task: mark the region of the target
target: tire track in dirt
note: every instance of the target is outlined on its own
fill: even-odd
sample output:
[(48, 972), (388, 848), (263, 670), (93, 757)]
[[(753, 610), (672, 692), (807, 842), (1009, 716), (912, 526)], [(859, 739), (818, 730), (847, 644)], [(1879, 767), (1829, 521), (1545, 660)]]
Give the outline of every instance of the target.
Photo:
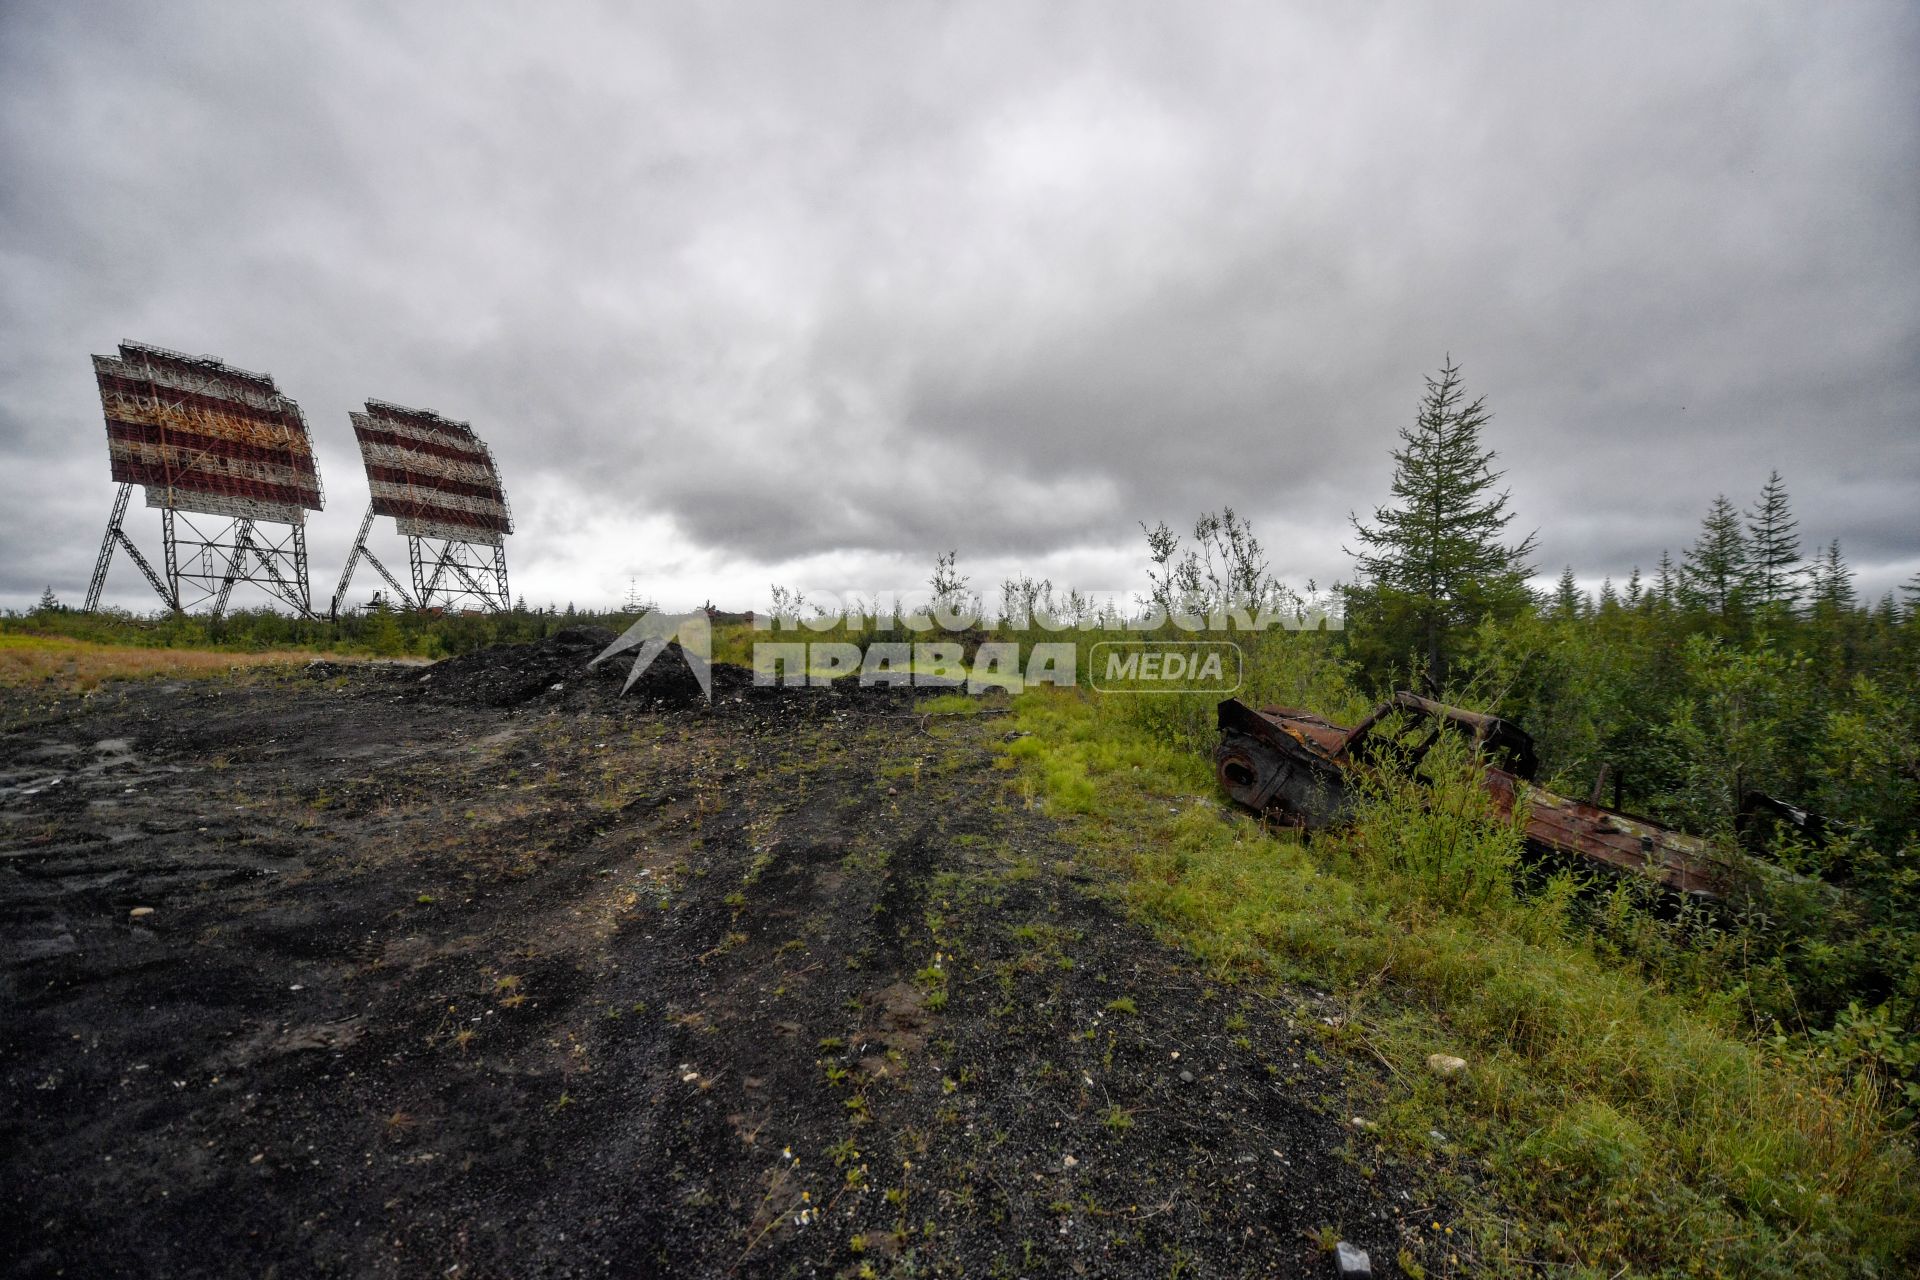
[[(1224, 989), (1112, 911), (1073, 848), (993, 769), (991, 722), (949, 724), (930, 737), (895, 696), (727, 688), (712, 707), (662, 696), (621, 704), (588, 679), (550, 700), (548, 675), (596, 644), (591, 636), (543, 655), (511, 655), (517, 702), (457, 696), (462, 681), (486, 692), (484, 663), (470, 659), (429, 698), (415, 673), (246, 677), (212, 686), (141, 685), (48, 718), (8, 705), (0, 772), (43, 750), (122, 736), (157, 770), (142, 791), (0, 802), (0, 920), (63, 911), (74, 948), (7, 962), (2, 1235), (26, 1243), (7, 1263), (12, 1274), (99, 1273), (137, 1256), (145, 1273), (427, 1275), (1249, 1275), (1313, 1273), (1330, 1265), (1307, 1232), (1336, 1225), (1390, 1275), (1406, 1222), (1434, 1211), (1340, 1120), (1352, 1079), (1313, 1053), (1321, 1008), (1310, 993)], [(233, 866), (236, 848), (277, 869), (253, 883), (181, 868)], [(115, 843), (111, 833), (145, 821), (169, 830)], [(126, 911), (152, 892), (158, 911), (133, 923)]]

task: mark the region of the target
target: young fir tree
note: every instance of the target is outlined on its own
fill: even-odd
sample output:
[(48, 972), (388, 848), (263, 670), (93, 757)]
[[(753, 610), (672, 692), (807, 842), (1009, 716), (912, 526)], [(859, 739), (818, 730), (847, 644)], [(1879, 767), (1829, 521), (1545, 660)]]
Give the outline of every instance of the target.
[(1583, 599), (1571, 566), (1567, 564), (1558, 580), (1553, 599), (1553, 610), (1556, 617), (1567, 621), (1576, 620), (1583, 614)]
[(1677, 581), (1677, 573), (1669, 551), (1664, 548), (1657, 569), (1656, 586), (1650, 594), (1652, 603), (1662, 608), (1670, 608), (1676, 603)]
[(1448, 635), (1488, 617), (1512, 617), (1526, 605), (1532, 535), (1511, 546), (1502, 539), (1514, 514), (1507, 510), (1508, 493), (1494, 488), (1502, 475), (1490, 468), (1497, 454), (1481, 445), (1480, 431), (1491, 420), (1482, 397), (1465, 403), (1459, 368), (1447, 359), (1437, 379), (1430, 377), (1413, 426), (1400, 430), (1402, 447), (1393, 451), (1392, 504), (1377, 508), (1371, 525), (1350, 515), (1360, 546), (1354, 553), (1361, 583), (1350, 591), (1349, 616), (1374, 661), (1391, 665), (1413, 651), (1425, 657), (1429, 679), (1437, 686), (1446, 678)]
[(1641, 605), (1646, 592), (1639, 567), (1635, 565), (1632, 569), (1625, 590), (1623, 600), (1626, 607), (1631, 610), (1637, 610)]
[(1798, 602), (1800, 576), (1796, 568), (1800, 559), (1797, 522), (1791, 514), (1789, 500), (1779, 472), (1774, 469), (1763, 487), (1758, 503), (1747, 515), (1748, 554), (1754, 595), (1762, 606), (1781, 604), (1790, 607)]
[(1855, 606), (1856, 598), (1851, 569), (1844, 560), (1838, 539), (1833, 539), (1821, 556), (1810, 565), (1808, 569), (1810, 605), (1816, 613), (1836, 614), (1849, 611)]
[(36, 607), (35, 612), (44, 613), (59, 611), (62, 607), (50, 584), (45, 589)]
[(1739, 612), (1747, 601), (1751, 583), (1751, 561), (1738, 510), (1722, 495), (1716, 497), (1703, 522), (1700, 536), (1686, 554), (1681, 567), (1681, 583), (1688, 603), (1724, 619)]

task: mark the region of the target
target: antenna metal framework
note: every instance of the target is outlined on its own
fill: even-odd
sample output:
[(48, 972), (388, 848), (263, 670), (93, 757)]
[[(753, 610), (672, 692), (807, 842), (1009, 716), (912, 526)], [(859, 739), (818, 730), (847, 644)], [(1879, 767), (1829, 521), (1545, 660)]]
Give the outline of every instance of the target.
[[(233, 367), (211, 356), (192, 356), (147, 344), (121, 342), (117, 356), (92, 356), (107, 429), (112, 477), (119, 485), (86, 597), (85, 609), (97, 610), (115, 551), (124, 549), (169, 610), (190, 611), (206, 606), (215, 617), (225, 612), (236, 584), (253, 584), (306, 616), (312, 616), (305, 513), (323, 509), (324, 494), (305, 419), (296, 402), (280, 393), (270, 376)], [(157, 571), (124, 528), (133, 485), (143, 485), (146, 505), (161, 511), (163, 571)]]
[[(511, 608), (503, 538), (512, 531), (512, 518), (494, 456), (467, 423), (449, 420), (435, 412), (369, 399), (364, 413), (350, 414), (368, 478), (372, 498), (332, 600), (331, 613), (338, 617), (359, 560), (365, 558), (410, 608), (483, 609), (501, 613)], [(412, 593), (408, 592), (366, 544), (376, 515), (394, 517), (398, 533), (407, 538)]]

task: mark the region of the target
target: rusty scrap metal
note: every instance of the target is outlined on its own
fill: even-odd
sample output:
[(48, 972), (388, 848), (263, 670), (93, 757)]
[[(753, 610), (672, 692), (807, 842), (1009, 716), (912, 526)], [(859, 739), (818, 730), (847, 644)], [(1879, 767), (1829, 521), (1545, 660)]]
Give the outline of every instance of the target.
[[(1449, 727), (1469, 735), (1485, 762), (1484, 783), (1497, 813), (1509, 817), (1519, 801), (1526, 805), (1525, 841), (1530, 853), (1573, 856), (1617, 870), (1644, 872), (1676, 892), (1709, 897), (1724, 897), (1739, 883), (1743, 865), (1706, 841), (1599, 805), (1596, 800), (1576, 800), (1530, 785), (1538, 763), (1531, 737), (1509, 721), (1444, 705), (1403, 690), (1350, 730), (1304, 711), (1276, 707), (1257, 711), (1232, 698), (1218, 705), (1218, 723), (1222, 736), (1215, 752), (1216, 773), (1223, 788), (1238, 804), (1308, 830), (1341, 825), (1353, 816), (1353, 782), (1393, 757), (1413, 769)], [(1385, 733), (1385, 724), (1398, 713), (1398, 734)]]

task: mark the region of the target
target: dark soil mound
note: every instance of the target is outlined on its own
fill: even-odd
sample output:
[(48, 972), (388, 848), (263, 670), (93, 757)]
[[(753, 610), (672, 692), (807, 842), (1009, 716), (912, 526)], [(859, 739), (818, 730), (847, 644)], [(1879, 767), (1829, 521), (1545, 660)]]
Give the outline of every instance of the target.
[(441, 661), (423, 672), (410, 670), (394, 677), (408, 687), (403, 700), (473, 707), (608, 711), (620, 706), (651, 711), (709, 709), (722, 715), (742, 710), (785, 715), (831, 714), (857, 708), (881, 712), (911, 698), (912, 690), (860, 686), (856, 677), (843, 678), (826, 687), (757, 686), (749, 669), (722, 663), (711, 664), (711, 700), (703, 690), (678, 642), (670, 642), (629, 687), (637, 647), (614, 655), (596, 666), (590, 664), (618, 638), (616, 632), (600, 627), (571, 627), (532, 644), (498, 645)]
[(405, 672), (396, 678), (414, 683), (414, 697), (432, 702), (497, 707), (514, 707), (552, 693), (564, 692), (567, 684), (597, 674), (604, 678), (612, 673), (604, 669), (588, 670), (587, 663), (617, 638), (611, 630), (595, 627), (569, 628), (533, 644), (497, 645), (444, 660), (419, 673)]
[[(571, 627), (532, 644), (497, 645), (441, 661), (421, 673), (408, 672), (398, 678), (413, 685), (412, 698), (436, 703), (513, 709), (531, 704), (574, 710), (608, 704), (620, 698), (632, 664), (632, 651), (616, 655), (596, 667), (588, 665), (618, 639), (616, 632), (600, 627)], [(670, 643), (625, 693), (625, 697), (650, 708), (690, 706), (707, 700), (678, 644)], [(713, 678), (715, 699), (752, 685), (751, 673), (736, 667), (714, 665)]]

